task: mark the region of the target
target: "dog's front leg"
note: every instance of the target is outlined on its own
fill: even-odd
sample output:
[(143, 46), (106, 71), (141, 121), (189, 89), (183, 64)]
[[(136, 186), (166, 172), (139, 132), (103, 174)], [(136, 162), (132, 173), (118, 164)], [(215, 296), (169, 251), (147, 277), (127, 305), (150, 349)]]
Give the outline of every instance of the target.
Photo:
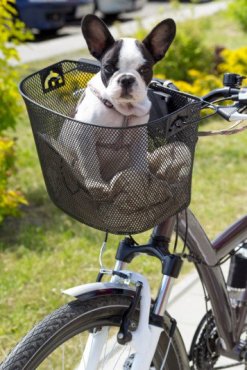
[(134, 128), (130, 130), (131, 140), (131, 166), (135, 171), (147, 173), (148, 171), (147, 151), (148, 149), (148, 137), (146, 125), (141, 127)]
[(73, 168), (74, 172), (78, 177), (78, 179), (82, 180), (86, 188), (91, 188), (103, 186), (103, 181), (100, 174), (100, 168), (98, 158), (96, 151), (96, 136), (94, 130), (91, 125), (84, 125), (74, 121), (66, 120), (63, 125), (62, 129), (59, 136), (59, 142), (70, 152), (72, 159), (70, 166)]

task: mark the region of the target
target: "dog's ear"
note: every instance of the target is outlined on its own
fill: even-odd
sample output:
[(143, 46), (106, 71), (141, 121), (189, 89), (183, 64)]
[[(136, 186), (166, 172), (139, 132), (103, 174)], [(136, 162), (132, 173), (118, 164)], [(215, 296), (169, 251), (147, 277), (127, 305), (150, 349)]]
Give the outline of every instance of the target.
[(147, 49), (148, 49), (152, 56), (155, 62), (156, 62), (163, 58), (165, 55), (176, 34), (176, 26), (175, 22), (171, 19), (166, 19), (161, 22), (157, 25), (155, 27), (148, 35), (143, 41), (143, 43)]
[(83, 35), (87, 43), (90, 53), (97, 59), (101, 59), (102, 56), (107, 49), (114, 44), (115, 41), (113, 37), (104, 22), (96, 16), (91, 14), (87, 14), (82, 20), (81, 27)]

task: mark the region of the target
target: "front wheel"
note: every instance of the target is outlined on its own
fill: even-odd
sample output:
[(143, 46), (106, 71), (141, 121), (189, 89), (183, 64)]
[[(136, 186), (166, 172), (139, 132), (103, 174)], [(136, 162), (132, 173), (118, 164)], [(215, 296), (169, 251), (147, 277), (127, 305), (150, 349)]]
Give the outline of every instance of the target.
[[(118, 344), (116, 338), (123, 314), (129, 306), (131, 297), (115, 295), (103, 297), (96, 297), (83, 302), (78, 301), (74, 301), (62, 307), (47, 317), (33, 328), (13, 350), (4, 362), (0, 367), (1, 370), (36, 370), (52, 369), (67, 370), (86, 369), (83, 358), (88, 337), (92, 333), (106, 329), (107, 333), (101, 353), (100, 359), (97, 366), (97, 370), (104, 369), (110, 370), (115, 369), (120, 370), (131, 369), (131, 362), (134, 356), (129, 343), (123, 346)], [(166, 364), (163, 370), (189, 370), (188, 360), (184, 345), (178, 330), (176, 330), (170, 348)], [(162, 333), (155, 353), (152, 365), (150, 369), (155, 370), (159, 370), (166, 352), (170, 322), (171, 321), (167, 313), (164, 318), (164, 325), (165, 329)], [(138, 323), (138, 313), (137, 311), (133, 323)]]

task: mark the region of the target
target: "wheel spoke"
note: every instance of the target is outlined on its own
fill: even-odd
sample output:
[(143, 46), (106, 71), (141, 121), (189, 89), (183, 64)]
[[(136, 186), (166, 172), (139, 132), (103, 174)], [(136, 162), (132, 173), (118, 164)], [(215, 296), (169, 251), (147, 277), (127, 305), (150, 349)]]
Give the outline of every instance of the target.
[(62, 370), (65, 370), (65, 366), (64, 368), (65, 364), (65, 346), (63, 343), (62, 348)]

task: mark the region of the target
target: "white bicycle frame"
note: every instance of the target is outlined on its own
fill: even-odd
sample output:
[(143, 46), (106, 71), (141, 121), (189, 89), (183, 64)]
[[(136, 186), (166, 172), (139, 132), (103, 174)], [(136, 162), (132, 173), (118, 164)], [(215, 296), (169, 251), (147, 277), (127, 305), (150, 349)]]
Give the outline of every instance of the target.
[[(121, 288), (130, 289), (130, 284), (135, 284), (142, 283), (140, 306), (140, 314), (138, 326), (136, 330), (132, 332), (132, 339), (130, 343), (131, 349), (134, 354), (134, 358), (132, 362), (131, 370), (149, 370), (161, 333), (164, 330), (158, 326), (150, 325), (149, 321), (151, 302), (151, 298), (150, 287), (147, 279), (142, 275), (138, 273), (125, 270), (119, 270), (120, 263), (117, 262), (116, 267), (120, 272), (128, 276), (128, 281), (123, 284), (123, 280), (115, 276), (112, 278), (110, 283), (97, 283), (84, 285), (72, 288), (65, 291), (62, 293), (75, 297), (95, 290), (104, 289)], [(99, 365), (102, 352), (108, 336), (108, 328), (105, 327), (101, 330), (94, 333), (90, 333), (86, 345), (80, 364), (77, 366), (76, 370), (97, 370)], [(164, 315), (171, 290), (172, 284), (174, 279), (169, 276), (164, 275), (161, 286), (157, 302), (155, 306), (155, 313), (159, 315)], [(165, 362), (164, 360), (160, 370), (164, 367)]]

